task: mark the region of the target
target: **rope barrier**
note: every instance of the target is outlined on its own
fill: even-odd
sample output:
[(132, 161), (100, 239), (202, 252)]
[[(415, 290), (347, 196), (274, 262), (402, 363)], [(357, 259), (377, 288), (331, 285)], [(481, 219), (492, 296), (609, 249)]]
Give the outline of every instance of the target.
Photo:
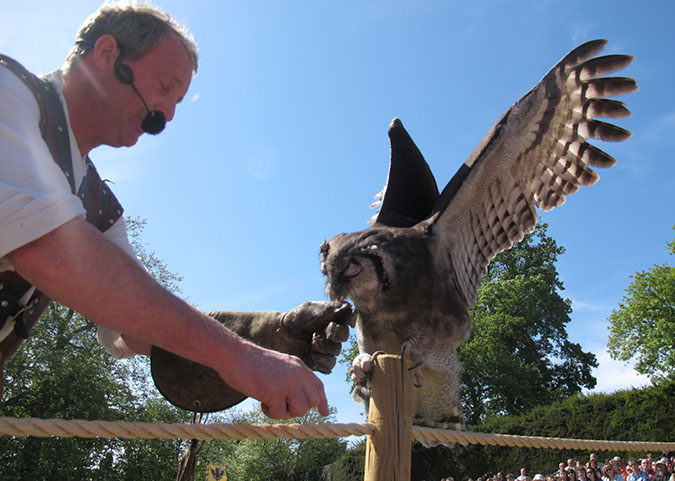
[[(9, 436), (59, 437), (145, 439), (238, 439), (327, 438), (372, 435), (377, 427), (372, 423), (326, 424), (303, 425), (295, 424), (258, 425), (236, 424), (201, 424), (122, 422), (26, 418), (0, 417), (0, 435)], [(437, 429), (412, 426), (412, 437), (419, 440), (500, 446), (581, 450), (628, 451), (675, 451), (675, 442), (641, 442), (586, 440), (495, 434)]]
[(412, 437), (419, 440), (449, 442), (465, 444), (476, 444), (500, 446), (580, 450), (629, 451), (670, 451), (675, 450), (675, 442), (644, 442), (585, 440), (558, 438), (494, 434), (474, 432), (436, 429), (413, 426)]
[(60, 437), (146, 439), (246, 439), (311, 438), (330, 438), (354, 435), (359, 436), (372, 434), (376, 427), (371, 423), (299, 425), (295, 424), (261, 425), (233, 424), (217, 424), (145, 423), (49, 419), (0, 417), (0, 435), (46, 437), (55, 436)]

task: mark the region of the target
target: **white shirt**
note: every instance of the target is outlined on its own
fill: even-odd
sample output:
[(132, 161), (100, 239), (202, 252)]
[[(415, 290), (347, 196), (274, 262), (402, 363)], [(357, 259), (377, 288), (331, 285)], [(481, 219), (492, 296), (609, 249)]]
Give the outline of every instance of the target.
[[(77, 217), (85, 217), (86, 212), (79, 198), (72, 193), (67, 179), (52, 157), (48, 147), (42, 138), (39, 126), (40, 110), (37, 102), (31, 91), (20, 78), (4, 66), (0, 64), (0, 271), (15, 269), (7, 257), (8, 253), (41, 237)], [(53, 84), (60, 97), (65, 113), (70, 141), (74, 180), (77, 192), (86, 172), (85, 158), (81, 155), (70, 124), (67, 105), (62, 94), (63, 80), (62, 71), (58, 70), (43, 77)], [(99, 326), (97, 339), (114, 357), (121, 358), (135, 355), (121, 338), (120, 333)], [(103, 234), (135, 259), (137, 258), (128, 240), (123, 216)]]

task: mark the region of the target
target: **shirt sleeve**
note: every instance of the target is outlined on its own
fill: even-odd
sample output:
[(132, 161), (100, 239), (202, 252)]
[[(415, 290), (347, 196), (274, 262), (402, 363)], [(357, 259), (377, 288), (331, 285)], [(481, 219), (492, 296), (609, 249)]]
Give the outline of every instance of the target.
[(0, 270), (14, 269), (6, 255), (16, 249), (43, 236), (74, 218), (86, 214), (81, 202), (73, 193), (63, 173), (52, 157), (48, 147), (42, 138), (39, 126), (40, 111), (37, 102), (29, 88), (15, 75), (4, 66), (0, 66)]

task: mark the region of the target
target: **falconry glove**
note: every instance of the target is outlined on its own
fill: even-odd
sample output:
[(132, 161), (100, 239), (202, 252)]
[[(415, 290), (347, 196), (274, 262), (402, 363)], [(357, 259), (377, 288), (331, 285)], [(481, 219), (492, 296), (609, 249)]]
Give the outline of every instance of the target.
[[(205, 313), (240, 336), (262, 347), (297, 356), (311, 369), (326, 374), (330, 373), (335, 364), (343, 342), (347, 341), (353, 313), (350, 305), (342, 302), (309, 301), (285, 313), (275, 312), (255, 312), (211, 311)], [(213, 369), (180, 357), (153, 345), (151, 353), (151, 368), (154, 381), (159, 391), (169, 402), (183, 409), (201, 412), (212, 412), (224, 410), (244, 400), (247, 396), (229, 387)]]

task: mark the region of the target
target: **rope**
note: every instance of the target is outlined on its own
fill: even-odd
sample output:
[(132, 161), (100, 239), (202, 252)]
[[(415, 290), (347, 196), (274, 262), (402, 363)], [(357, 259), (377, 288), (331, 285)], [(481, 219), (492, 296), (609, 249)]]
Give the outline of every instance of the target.
[(508, 435), (461, 431), (444, 430), (413, 426), (412, 431), (413, 438), (420, 440), (450, 442), (464, 444), (473, 444), (520, 447), (580, 450), (627, 451), (670, 451), (675, 450), (675, 443), (659, 442), (602, 441), (596, 440), (583, 440), (541, 437)]
[[(298, 424), (258, 425), (236, 424), (201, 424), (120, 422), (49, 419), (0, 417), (0, 435), (11, 436), (103, 438), (146, 439), (245, 439), (318, 438), (372, 435), (377, 427), (371, 423), (331, 424), (302, 425)], [(413, 426), (412, 437), (419, 440), (500, 446), (579, 450), (630, 451), (675, 451), (675, 443), (584, 440), (482, 433), (476, 432), (445, 430)]]
[(141, 423), (50, 419), (0, 417), (0, 435), (46, 437), (54, 436), (61, 437), (145, 439), (246, 439), (311, 438), (330, 438), (354, 435), (359, 436), (372, 434), (376, 428), (370, 423), (301, 425), (295, 424), (261, 425), (231, 424), (221, 424)]

